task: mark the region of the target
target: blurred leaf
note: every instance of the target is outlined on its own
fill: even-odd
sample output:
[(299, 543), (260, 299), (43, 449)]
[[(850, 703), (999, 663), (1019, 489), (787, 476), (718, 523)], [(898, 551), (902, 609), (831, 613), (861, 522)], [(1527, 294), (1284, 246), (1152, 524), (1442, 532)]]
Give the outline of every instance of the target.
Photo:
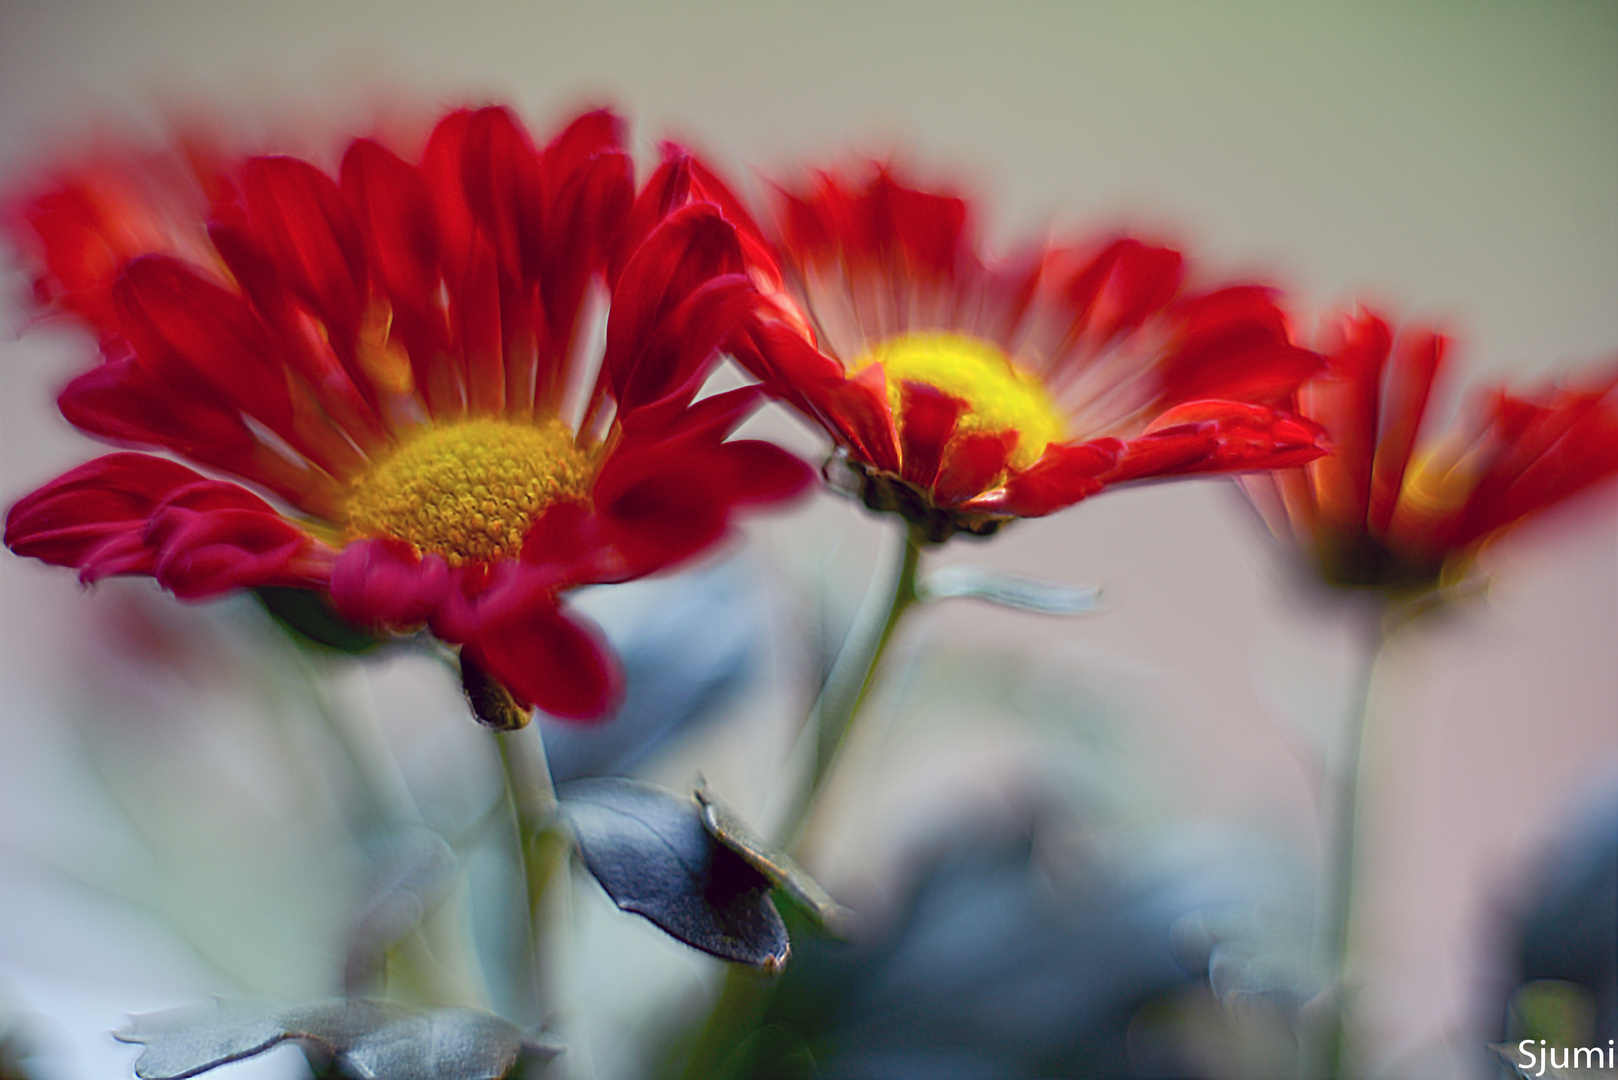
[(635, 781), (605, 778), (574, 781), (558, 789), (559, 809), (572, 829), (585, 864), (620, 909), (642, 915), (673, 937), (721, 959), (776, 971), (784, 966), (791, 950), (785, 926), (770, 900), (772, 881), (741, 856), (711, 836), (697, 800)]
[(625, 675), (626, 698), (615, 716), (603, 724), (582, 725), (538, 716), (553, 779), (558, 783), (590, 776), (624, 775), (666, 743), (721, 711), (753, 675), (768, 628), (767, 591), (761, 587), (756, 569), (746, 559), (730, 559), (695, 571), (570, 593), (570, 602), (600, 625), (620, 657)]
[(959, 598), (972, 598), (1019, 610), (1055, 615), (1075, 615), (1100, 610), (1100, 589), (1093, 586), (1076, 586), (1034, 580), (965, 564), (954, 564), (937, 568), (926, 575), (919, 588), (920, 597), (925, 601)]
[(352, 655), (364, 654), (380, 646), (382, 642), (339, 616), (319, 593), (313, 590), (276, 586), (260, 586), (252, 591), (275, 622), (302, 644)]
[(762, 1013), (719, 1058), (732, 1080), (776, 1080), (812, 1076), (826, 1080), (997, 1080), (1040, 1077), (1198, 1076), (1173, 1042), (1142, 1040), (1141, 1012), (1199, 982), (1174, 961), (1167, 943), (1171, 922), (1202, 899), (1209, 883), (1172, 876), (1161, 880), (1120, 879), (1081, 858), (1059, 864), (1042, 861), (1036, 841), (1043, 824), (1035, 817), (1021, 834), (986, 822), (952, 824), (927, 856), (911, 860), (919, 875), (901, 897), (891, 922), (865, 927), (854, 945), (830, 940), (788, 912), (796, 954)]
[(702, 809), (703, 824), (711, 836), (739, 856), (817, 923), (837, 936), (846, 936), (851, 913), (840, 905), (785, 852), (759, 835), (711, 792), (704, 780), (694, 794)]
[(405, 826), (389, 831), (366, 846), (372, 862), (372, 875), (349, 937), (342, 985), (348, 993), (360, 993), (371, 987), (382, 972), (388, 949), (415, 930), (429, 911), (442, 901), (454, 882), (459, 864), (452, 849), (435, 831), (419, 826)]
[(260, 1054), (287, 1040), (299, 1044), (317, 1071), (367, 1080), (493, 1080), (526, 1075), (559, 1053), (559, 1048), (538, 1042), (523, 1030), (493, 1014), (465, 1008), (420, 1010), (356, 999), (336, 999), (292, 1006), (222, 1000), (134, 1017), (128, 1027), (113, 1033), (118, 1040), (146, 1046), (134, 1066), (141, 1080), (181, 1080), (234, 1061)]

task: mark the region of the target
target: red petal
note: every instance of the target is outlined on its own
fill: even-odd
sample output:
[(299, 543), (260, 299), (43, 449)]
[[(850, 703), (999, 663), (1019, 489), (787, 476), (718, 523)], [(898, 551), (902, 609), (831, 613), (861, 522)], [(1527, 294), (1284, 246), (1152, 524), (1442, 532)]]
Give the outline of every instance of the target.
[(181, 598), (194, 599), (217, 595), (239, 588), (266, 585), (314, 586), (326, 584), (323, 576), (312, 575), (302, 557), (313, 542), (307, 534), (275, 512), (267, 503), (237, 485), (203, 480), (171, 494), (153, 515), (145, 540), (156, 556), (154, 575), (160, 583)]
[(1447, 338), (1425, 331), (1403, 336), (1388, 368), (1380, 434), (1376, 450), (1371, 483), (1368, 525), (1376, 533), (1384, 533), (1390, 524), (1436, 376), (1448, 346)]
[(692, 556), (718, 542), (727, 533), (729, 501), (722, 485), (729, 477), (704, 466), (702, 455), (681, 455), (655, 449), (615, 454), (603, 467), (593, 494), (603, 538), (622, 562), (614, 578), (621, 581), (659, 570)]
[(1291, 343), (1284, 316), (1275, 305), (1270, 290), (1255, 286), (1236, 286), (1187, 301), (1176, 314), (1181, 328), (1161, 364), (1162, 389), (1158, 401), (1164, 406), (1200, 399), (1223, 399), (1278, 403), (1323, 366), (1319, 355)]
[(131, 357), (102, 362), (73, 380), (57, 399), (64, 417), (82, 430), (109, 439), (167, 448), (203, 463), (220, 465), (233, 471), (251, 459), (257, 443), (235, 409), (199, 388), (163, 384)]
[(51, 564), (81, 568), (81, 580), (92, 581), (116, 573), (151, 573), (152, 558), (144, 543), (147, 524), (154, 510), (170, 492), (205, 479), (182, 465), (146, 454), (120, 453), (101, 457), (72, 470), (18, 501), (8, 513), (4, 543), (19, 555), (38, 558)]
[(605, 718), (622, 702), (623, 677), (601, 637), (576, 617), (564, 616), (554, 605), (533, 604), (518, 616), (487, 627), (463, 648), (465, 653), (509, 690), (522, 706), (534, 705), (550, 715), (563, 719), (592, 720)]
[(176, 378), (196, 377), (227, 400), (281, 432), (291, 424), (291, 405), (282, 364), (275, 356), (268, 337), (243, 298), (201, 278), (180, 261), (155, 255), (131, 263), (115, 289), (115, 296), (142, 363), (156, 370), (173, 359), (184, 365)]
[(735, 328), (756, 295), (746, 277), (734, 231), (711, 206), (698, 204), (681, 209), (663, 223), (630, 259), (614, 292), (608, 326), (604, 365), (623, 413), (695, 387), (721, 341)]
[(1080, 444), (1051, 444), (1039, 460), (1028, 469), (1009, 478), (999, 496), (966, 504), (1021, 517), (1038, 517), (1070, 505), (1099, 491), (1103, 485), (1100, 477), (1117, 463), (1124, 445), (1115, 439), (1100, 439)]
[(242, 190), (256, 243), (271, 260), (279, 280), (327, 324), (352, 334), (358, 327), (365, 296), (367, 273), (363, 238), (335, 181), (309, 163), (291, 157), (263, 157), (249, 160), (243, 170)]
[(1103, 477), (1108, 484), (1162, 476), (1194, 473), (1247, 471), (1293, 467), (1323, 456), (1325, 435), (1320, 427), (1312, 422), (1275, 409), (1243, 402), (1203, 401), (1177, 406), (1154, 421), (1142, 436), (1128, 442), (1126, 453), (1115, 471)]
[(933, 483), (933, 500), (935, 505), (946, 508), (962, 503), (984, 492), (999, 477), (1017, 443), (1017, 435), (1011, 432), (958, 435), (950, 445), (942, 467)]
[(715, 450), (716, 460), (723, 462), (729, 478), (724, 487), (733, 505), (769, 505), (793, 499), (813, 487), (818, 477), (816, 471), (795, 456), (771, 443), (757, 440), (737, 440), (722, 444)]
[(929, 488), (938, 473), (948, 442), (965, 407), (964, 402), (926, 383), (905, 380), (902, 387), (900, 422), (902, 476), (905, 480), (922, 488)]
[[(1073, 325), (1069, 335), (1075, 338), (1084, 333), (1096, 346), (1138, 329), (1146, 319), (1167, 305), (1178, 290), (1183, 276), (1183, 255), (1172, 249), (1148, 246), (1133, 238), (1118, 238), (1076, 269), (1058, 289), (1073, 310)], [(1070, 253), (1059, 252), (1059, 261)]]
[(340, 553), (331, 575), (330, 592), (334, 608), (345, 618), (360, 625), (404, 629), (417, 626), (428, 620), (444, 602), (449, 588), (449, 570), (443, 558), (435, 554), (420, 555), (408, 544), (387, 538), (352, 542)]
[(460, 148), (461, 179), (467, 204), (475, 221), (490, 235), (502, 269), (515, 278), (524, 278), (524, 250), (530, 240), (537, 241), (544, 224), (544, 188), (539, 156), (526, 133), (505, 108), (491, 107), (470, 114)]

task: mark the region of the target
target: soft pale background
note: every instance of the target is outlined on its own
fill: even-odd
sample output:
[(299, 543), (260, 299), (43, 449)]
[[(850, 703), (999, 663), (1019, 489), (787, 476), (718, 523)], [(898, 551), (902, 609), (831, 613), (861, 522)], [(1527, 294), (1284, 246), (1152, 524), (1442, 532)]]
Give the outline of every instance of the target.
[[(1618, 6), (1607, 3), (1369, 5), (1109, 3), (1079, 5), (835, 4), (7, 4), (0, 5), (0, 184), (10, 185), (99, 125), (148, 135), (165, 109), (204, 107), (235, 122), (249, 141), (291, 132), (348, 132), (444, 103), (508, 99), (541, 131), (581, 100), (613, 102), (633, 117), (643, 151), (666, 132), (696, 141), (729, 167), (774, 170), (854, 149), (888, 151), (983, 190), (992, 232), (1134, 221), (1183, 240), (1219, 269), (1259, 271), (1289, 283), (1307, 311), (1364, 295), (1456, 328), (1472, 371), (1527, 376), (1618, 351)], [(1487, 923), (1497, 901), (1525, 885), (1544, 837), (1618, 752), (1618, 623), (1613, 498), (1607, 492), (1557, 531), (1527, 534), (1508, 552), (1503, 585), (1452, 627), (1398, 658), (1373, 743), (1379, 760), (1368, 780), (1364, 921), (1370, 1026), (1383, 1068), (1438, 1078), (1460, 1070), (1450, 1048), (1468, 1049)], [(1297, 724), (1329, 714), (1347, 656), (1330, 621), (1290, 598), (1261, 535), (1229, 488), (1210, 482), (1119, 493), (950, 556), (1107, 586), (1112, 611), (1088, 622), (1059, 623), (974, 609), (939, 613), (929, 633), (956, 646), (1024, 644), (1131, 682), (1137, 701), (1128, 737), (1155, 752), (1152, 784), (1175, 815), (1239, 825), (1306, 851), (1313, 829), (1309, 778), (1290, 748)], [(128, 1010), (170, 1004), (213, 984), (168, 958), (144, 978), (146, 959), (175, 952), (112, 905), (40, 918), (38, 867), (16, 852), (52, 850), (92, 814), (66, 800), (51, 771), (67, 754), (50, 725), (68, 702), (141, 699), (113, 670), (82, 671), (117, 588), (82, 597), (70, 574), (1, 559), (0, 996), (55, 1016), (82, 1058), (61, 1075), (120, 1068), (130, 1055), (98, 1037)], [(83, 361), (84, 343), (65, 334), (8, 331), (0, 343), (0, 501), (7, 503), (94, 451), (52, 412), (51, 395)], [(877, 527), (821, 504), (757, 531), (780, 546), (845, 536), (867, 551)], [(198, 739), (227, 722), (251, 744), (252, 706), (211, 698), (207, 670), (186, 684)], [(269, 821), (308, 793), (257, 791), (225, 768), (196, 795), (257, 806)], [(299, 949), (296, 918), (249, 910), (212, 915), (219, 944), (261, 924)], [(190, 634), (208, 626), (206, 611), (174, 616)], [(319, 848), (275, 854), (306, 867)]]

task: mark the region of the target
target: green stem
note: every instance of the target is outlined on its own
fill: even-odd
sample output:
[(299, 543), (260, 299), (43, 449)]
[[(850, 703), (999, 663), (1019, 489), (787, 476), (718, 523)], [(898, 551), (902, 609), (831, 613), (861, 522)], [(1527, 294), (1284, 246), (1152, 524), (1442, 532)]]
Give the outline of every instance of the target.
[[(826, 787), (856, 720), (876, 681), (883, 657), (904, 614), (919, 600), (917, 581), (923, 538), (915, 527), (908, 527), (901, 548), (899, 562), (885, 590), (876, 576), (822, 686), (806, 725), (814, 737), (814, 756), (779, 833), (787, 838), (785, 846), (801, 860), (815, 831), (815, 822)], [(710, 1080), (730, 1076), (746, 1066), (746, 1045), (766, 1015), (775, 980), (738, 964), (729, 966), (718, 997), (684, 1062), (682, 1080)]]
[(1336, 1080), (1344, 1074), (1351, 992), (1346, 980), (1357, 856), (1357, 823), (1363, 745), (1377, 669), (1387, 640), (1388, 620), (1375, 619), (1367, 636), (1350, 706), (1344, 716), (1335, 755), (1326, 762), (1322, 795), (1323, 833), (1322, 868), (1313, 944), (1317, 960), (1331, 981), (1331, 1009), (1316, 1029), (1305, 1029), (1300, 1066), (1304, 1080)]
[(917, 579), (923, 540), (917, 528), (907, 527), (898, 565), (885, 592), (878, 592), (875, 579), (818, 695), (809, 720), (815, 742), (812, 764), (782, 829), (789, 849), (801, 855), (812, 834), (824, 789), (859, 714), (873, 686), (887, 648), (903, 616), (918, 601)]
[(546, 1018), (554, 995), (550, 991), (553, 949), (540, 929), (553, 920), (541, 919), (541, 909), (549, 885), (564, 864), (567, 848), (565, 840), (554, 828), (556, 800), (541, 738), (536, 730), (526, 728), (494, 734), (511, 813), (519, 865), (524, 881), (527, 943), (527, 974), (537, 1021)]

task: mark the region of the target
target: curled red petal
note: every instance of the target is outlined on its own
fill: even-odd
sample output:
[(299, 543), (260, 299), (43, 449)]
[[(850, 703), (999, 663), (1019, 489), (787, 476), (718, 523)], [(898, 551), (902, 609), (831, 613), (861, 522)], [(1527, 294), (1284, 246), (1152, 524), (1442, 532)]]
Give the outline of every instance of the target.
[(52, 564), (80, 568), (82, 580), (90, 582), (116, 573), (151, 573), (152, 557), (145, 543), (146, 528), (153, 512), (171, 492), (205, 479), (187, 467), (148, 454), (116, 453), (83, 464), (17, 501), (7, 514), (5, 542), (16, 554), (37, 558)]
[(156, 556), (152, 572), (161, 585), (183, 599), (197, 599), (262, 585), (317, 586), (326, 584), (306, 556), (313, 539), (258, 497), (236, 485), (217, 481), (202, 481), (170, 494), (152, 515), (145, 541)]

